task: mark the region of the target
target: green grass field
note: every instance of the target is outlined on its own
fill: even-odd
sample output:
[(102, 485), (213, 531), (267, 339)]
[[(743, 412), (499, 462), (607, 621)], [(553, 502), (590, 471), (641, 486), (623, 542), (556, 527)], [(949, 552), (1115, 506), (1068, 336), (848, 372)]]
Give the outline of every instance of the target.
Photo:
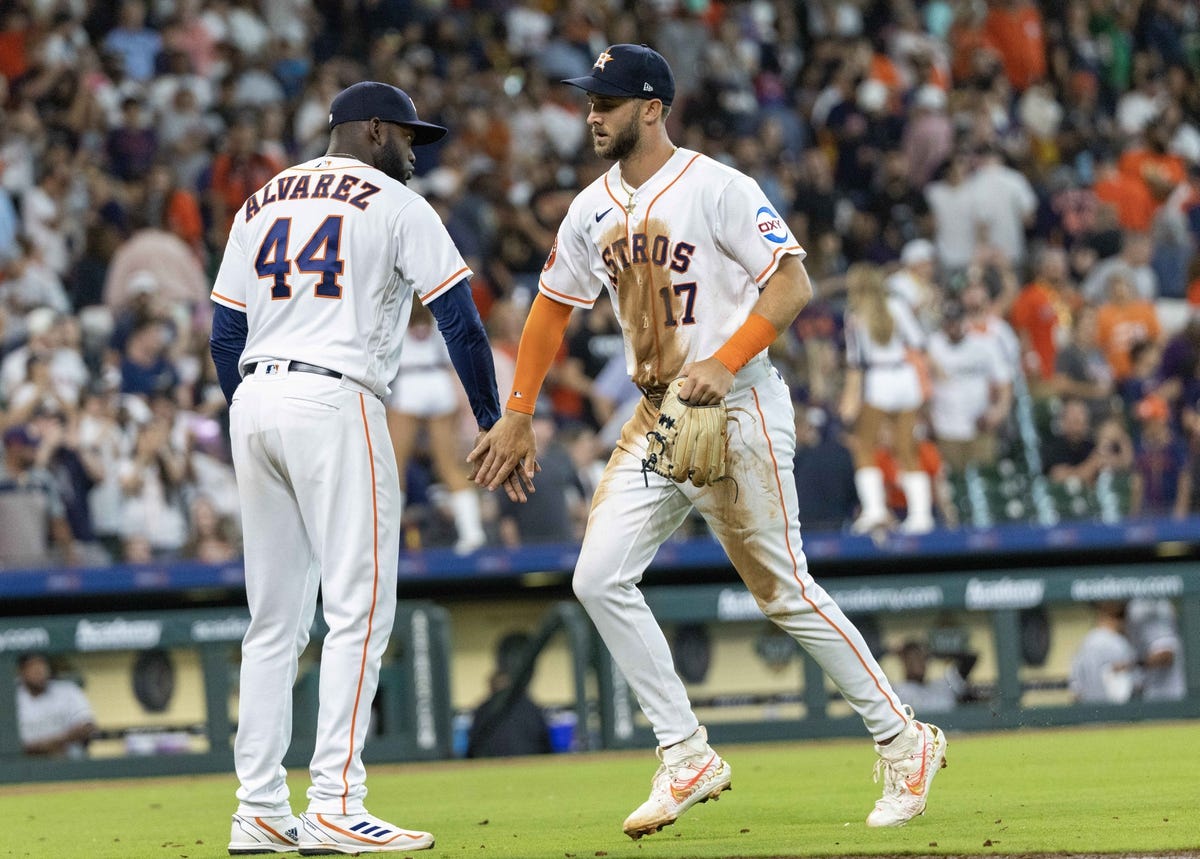
[[(949, 766), (939, 774), (926, 815), (900, 829), (871, 830), (862, 823), (878, 794), (869, 774), (875, 757), (867, 740), (736, 746), (720, 744), (719, 725), (712, 730), (714, 743), (734, 768), (733, 792), (690, 811), (675, 825), (635, 843), (620, 832), (624, 816), (645, 798), (656, 763), (650, 751), (415, 765), (377, 766), (370, 768), (368, 808), (392, 823), (434, 831), (438, 845), (421, 856), (533, 859), (605, 856), (668, 859), (717, 857), (932, 856), (1111, 853), (1200, 857), (1198, 723), (949, 736)], [(225, 856), (235, 781), (230, 775), (0, 787), (0, 856), (163, 859)], [(295, 809), (304, 809), (305, 773), (291, 781)]]

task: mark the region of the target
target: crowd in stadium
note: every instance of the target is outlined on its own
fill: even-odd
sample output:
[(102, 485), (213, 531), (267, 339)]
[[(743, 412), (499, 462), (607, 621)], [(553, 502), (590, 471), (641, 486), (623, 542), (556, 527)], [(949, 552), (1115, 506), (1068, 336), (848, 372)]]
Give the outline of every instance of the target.
[[(675, 68), (678, 92), (668, 123), (674, 142), (727, 162), (755, 178), (802, 243), (817, 297), (771, 351), (796, 401), (801, 520), (806, 529), (865, 530), (897, 523), (911, 530), (1107, 515), (1187, 515), (1200, 506), (1200, 8), (1184, 0), (896, 0), (561, 2), (530, 0), (120, 0), (2, 0), (0, 7), (0, 501), (3, 564), (132, 562), (185, 557), (217, 562), (239, 555), (236, 487), (229, 462), (226, 408), (208, 353), (210, 280), (241, 202), (282, 167), (325, 152), (329, 100), (343, 87), (364, 78), (393, 82), (414, 96), (422, 116), (451, 128), (444, 142), (420, 149), (413, 186), (433, 203), (474, 272), (472, 288), (489, 330), (504, 400), (522, 322), (557, 227), (572, 197), (607, 166), (592, 154), (583, 95), (557, 81), (586, 74), (609, 43), (651, 43)], [(454, 464), (434, 466), (426, 433), (401, 445), (407, 485), (406, 544), (478, 547), (576, 538), (597, 473), (635, 396), (610, 310), (577, 314), (538, 411), (543, 471), (534, 503), (521, 508), (475, 493)], [(921, 406), (864, 422), (852, 389), (871, 372), (851, 335), (856, 324), (865, 332), (911, 330), (911, 352), (925, 371)], [(409, 385), (445, 385), (426, 364)], [(413, 340), (434, 337), (427, 316), (416, 316)], [(468, 450), (474, 428), (464, 408), (459, 452)]]

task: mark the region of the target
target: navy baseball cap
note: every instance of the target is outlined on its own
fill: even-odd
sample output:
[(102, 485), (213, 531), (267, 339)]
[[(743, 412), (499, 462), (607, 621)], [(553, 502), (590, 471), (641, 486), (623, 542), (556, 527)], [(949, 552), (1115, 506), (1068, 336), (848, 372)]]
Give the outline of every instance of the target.
[(675, 81), (669, 65), (663, 56), (646, 45), (618, 44), (609, 47), (598, 56), (590, 75), (563, 80), (562, 83), (576, 86), (590, 93), (616, 97), (651, 99), (659, 99), (667, 106), (671, 106), (675, 93)]
[(373, 118), (410, 127), (414, 133), (413, 145), (429, 144), (441, 139), (447, 132), (446, 128), (419, 120), (413, 101), (403, 90), (385, 83), (365, 81), (353, 85), (341, 91), (333, 100), (330, 107), (329, 122), (330, 129), (345, 122), (368, 121)]

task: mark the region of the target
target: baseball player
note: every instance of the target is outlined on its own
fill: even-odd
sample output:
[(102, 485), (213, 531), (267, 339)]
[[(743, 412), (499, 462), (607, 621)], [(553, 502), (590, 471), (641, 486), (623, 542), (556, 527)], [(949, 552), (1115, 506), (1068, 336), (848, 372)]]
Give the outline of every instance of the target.
[[(441, 139), (446, 129), (419, 120), (413, 102), (400, 88), (364, 81), (337, 94), (330, 107), (330, 143), (326, 155), (283, 171), (247, 199), (235, 218), (212, 292), (215, 308), (211, 348), (222, 386), (229, 400), (233, 456), (242, 510), (246, 587), (251, 620), (243, 641), (239, 723), (234, 750), (239, 786), (229, 848), (230, 854), (300, 851), (307, 854), (397, 852), (432, 847), (433, 835), (396, 826), (366, 813), (362, 753), (381, 662), (394, 620), (401, 498), (382, 399), (397, 372), (401, 343), (414, 298), (431, 309), (482, 430), (500, 417), (491, 351), (466, 281), (471, 274), (430, 204), (405, 186), (416, 161), (411, 148)], [(292, 816), (282, 760), (291, 734), (291, 690), (315, 611), (318, 586), (329, 631), (322, 648), (318, 723), (306, 814)]]
[[(694, 804), (715, 797), (731, 785), (731, 766), (710, 748), (673, 666), (668, 643), (636, 586), (659, 546), (677, 529), (693, 505), (702, 513), (765, 614), (798, 640), (826, 670), (875, 738), (885, 791), (866, 821), (873, 826), (901, 825), (923, 811), (931, 781), (945, 759), (946, 739), (936, 727), (918, 722), (897, 697), (859, 633), (809, 574), (801, 545), (794, 481), (790, 469), (796, 439), (789, 389), (767, 360), (766, 349), (812, 296), (801, 249), (754, 180), (699, 153), (673, 146), (663, 125), (676, 88), (665, 58), (646, 46), (620, 44), (601, 52), (590, 75), (564, 82), (588, 91), (588, 121), (596, 153), (617, 163), (577, 196), (559, 229), (524, 329), (507, 413), (467, 457), (479, 465), (476, 481), (495, 489), (514, 468), (531, 480), (536, 450), (530, 423), (534, 402), (573, 307), (590, 308), (602, 289), (608, 289), (624, 333), (628, 370), (645, 395), (622, 435), (596, 490), (572, 585), (654, 728), (661, 765), (653, 778), (650, 795), (624, 822), (624, 831), (635, 839), (667, 826)], [(645, 472), (647, 441), (667, 386), (680, 375), (686, 379), (678, 396), (698, 406), (725, 400), (738, 422), (728, 430), (727, 479), (702, 488)]]

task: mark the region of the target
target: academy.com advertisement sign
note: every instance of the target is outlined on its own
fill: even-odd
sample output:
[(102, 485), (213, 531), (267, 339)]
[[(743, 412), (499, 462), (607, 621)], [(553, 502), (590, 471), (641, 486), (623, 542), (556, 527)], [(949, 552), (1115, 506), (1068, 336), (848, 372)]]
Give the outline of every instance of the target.
[[(1172, 599), (1200, 590), (1200, 572), (1184, 572), (1145, 576), (1108, 574), (1093, 576), (1049, 572), (1042, 576), (969, 576), (950, 574), (921, 577), (888, 577), (889, 584), (884, 586), (855, 582), (835, 581), (827, 586), (828, 594), (844, 612), (862, 614), (947, 609), (965, 609), (975, 611), (1020, 610), (1051, 603), (1092, 602), (1103, 600)], [(696, 620), (715, 618), (721, 621), (746, 621), (759, 619), (764, 615), (753, 595), (741, 586), (702, 586), (692, 589), (670, 587), (676, 607), (689, 601), (680, 591), (693, 590), (697, 594), (691, 602)]]

